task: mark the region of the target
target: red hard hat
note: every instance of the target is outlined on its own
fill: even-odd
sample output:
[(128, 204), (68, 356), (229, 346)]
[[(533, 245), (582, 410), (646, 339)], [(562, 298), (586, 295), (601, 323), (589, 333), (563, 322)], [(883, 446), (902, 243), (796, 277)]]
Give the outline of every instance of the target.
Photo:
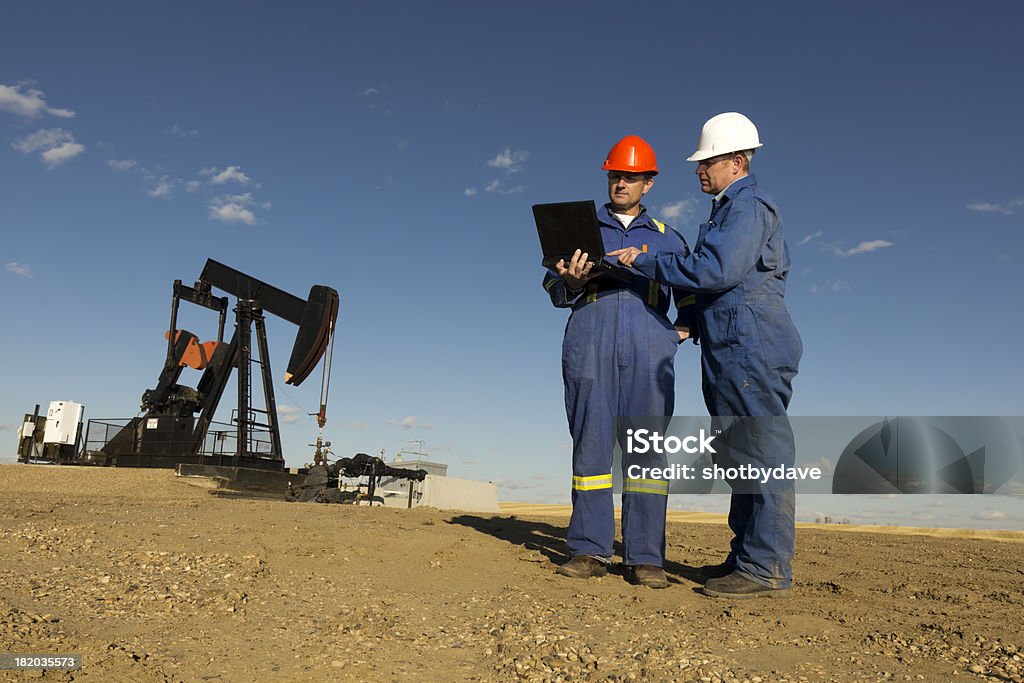
[(639, 136), (628, 135), (615, 144), (608, 153), (606, 160), (601, 170), (608, 170), (623, 171), (633, 173), (647, 173), (652, 175), (657, 174), (658, 170), (655, 153), (649, 144)]

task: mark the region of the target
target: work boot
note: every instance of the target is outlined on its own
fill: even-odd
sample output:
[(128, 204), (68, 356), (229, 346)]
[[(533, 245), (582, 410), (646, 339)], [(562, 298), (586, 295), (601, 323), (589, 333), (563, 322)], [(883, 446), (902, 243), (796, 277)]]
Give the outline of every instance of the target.
[(727, 576), (720, 578), (709, 579), (701, 589), (704, 594), (714, 597), (738, 599), (748, 599), (761, 597), (776, 598), (790, 597), (792, 593), (791, 588), (772, 588), (756, 582), (738, 571), (734, 571)]
[(655, 589), (660, 589), (667, 588), (669, 584), (667, 577), (663, 569), (654, 565), (647, 564), (631, 566), (628, 569), (627, 578), (631, 583)]
[(557, 568), (556, 573), (567, 577), (584, 579), (592, 577), (601, 577), (606, 575), (608, 571), (606, 564), (590, 556), (582, 555), (578, 555)]
[(722, 563), (715, 565), (707, 565), (699, 568), (697, 574), (699, 580), (704, 581), (711, 579), (715, 579), (722, 578), (729, 575), (735, 570), (735, 566), (727, 563)]

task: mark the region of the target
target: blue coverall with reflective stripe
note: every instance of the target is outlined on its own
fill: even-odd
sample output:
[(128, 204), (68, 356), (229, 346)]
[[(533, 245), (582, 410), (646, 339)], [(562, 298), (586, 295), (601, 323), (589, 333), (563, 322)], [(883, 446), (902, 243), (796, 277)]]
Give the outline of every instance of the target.
[[(792, 466), (795, 460), (795, 446), (786, 415), (802, 349), (801, 339), (784, 304), (785, 282), (791, 264), (778, 209), (759, 191), (754, 175), (749, 175), (734, 182), (726, 190), (720, 202), (714, 202), (709, 222), (702, 224), (692, 253), (684, 257), (669, 253), (639, 254), (632, 266), (655, 280), (696, 293), (696, 317), (702, 355), (702, 387), (710, 416), (774, 416), (780, 419), (753, 422), (755, 447), (744, 455), (759, 467)], [(791, 482), (772, 483), (751, 494), (732, 494), (729, 522), (734, 535), (728, 562), (760, 584), (781, 588), (789, 587), (792, 580), (792, 561), (795, 530), (795, 487)]]
[[(565, 329), (562, 360), (566, 410), (573, 443), (573, 510), (567, 536), (571, 556), (587, 555), (609, 559), (613, 553), (614, 527), (611, 467), (615, 442), (615, 419), (619, 416), (671, 416), (674, 405), (674, 356), (680, 340), (668, 316), (670, 289), (638, 274), (629, 285), (602, 276), (590, 281), (582, 291), (570, 291), (563, 279), (548, 272), (543, 282), (555, 306), (573, 308)], [(623, 558), (627, 565), (653, 564), (660, 567), (664, 562), (667, 482), (642, 482), (633, 486), (625, 479), (622, 501)], [(605, 205), (597, 212), (606, 251), (632, 246), (682, 256), (690, 253), (686, 242), (674, 229), (652, 219), (643, 208), (626, 230)], [(693, 297), (678, 291), (676, 325), (692, 327)]]

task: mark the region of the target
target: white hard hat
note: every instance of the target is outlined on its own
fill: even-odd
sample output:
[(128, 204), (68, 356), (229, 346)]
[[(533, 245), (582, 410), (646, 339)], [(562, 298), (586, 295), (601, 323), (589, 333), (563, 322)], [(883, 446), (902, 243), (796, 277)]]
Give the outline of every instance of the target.
[(708, 120), (703, 126), (696, 151), (686, 161), (699, 161), (727, 153), (755, 149), (762, 146), (755, 125), (744, 115), (734, 112), (727, 112), (715, 116)]

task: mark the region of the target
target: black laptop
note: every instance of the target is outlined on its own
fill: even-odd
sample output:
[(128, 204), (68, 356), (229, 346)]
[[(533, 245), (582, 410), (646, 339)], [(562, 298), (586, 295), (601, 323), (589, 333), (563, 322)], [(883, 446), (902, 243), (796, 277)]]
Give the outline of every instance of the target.
[(553, 271), (559, 260), (564, 260), (567, 266), (577, 248), (588, 255), (588, 261), (593, 262), (591, 273), (605, 273), (620, 280), (629, 281), (634, 277), (633, 271), (606, 259), (605, 250), (594, 201), (581, 201), (537, 204), (532, 207), (543, 253), (542, 265)]

